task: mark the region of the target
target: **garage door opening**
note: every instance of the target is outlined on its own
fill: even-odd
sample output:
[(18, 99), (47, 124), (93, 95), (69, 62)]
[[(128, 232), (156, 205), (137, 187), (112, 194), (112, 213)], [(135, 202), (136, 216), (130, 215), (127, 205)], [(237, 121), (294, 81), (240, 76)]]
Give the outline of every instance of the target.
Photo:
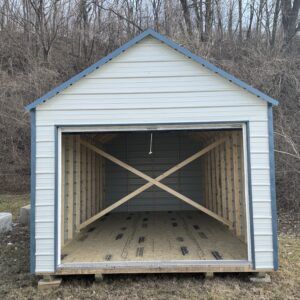
[(196, 130), (88, 133), (63, 133), (61, 143), (61, 175), (60, 244), (61, 264), (85, 264), (121, 262), (168, 261), (217, 261), (248, 260), (247, 229), (243, 134), (242, 129), (226, 129), (222, 130)]

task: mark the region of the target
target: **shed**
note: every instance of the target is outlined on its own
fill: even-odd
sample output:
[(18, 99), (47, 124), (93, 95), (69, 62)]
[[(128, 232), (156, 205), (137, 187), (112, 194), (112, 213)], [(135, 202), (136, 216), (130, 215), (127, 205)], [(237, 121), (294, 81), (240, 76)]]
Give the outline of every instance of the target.
[(278, 270), (278, 262), (272, 112), (272, 106), (279, 104), (273, 99), (156, 32), (150, 29), (142, 33), (90, 67), (27, 106), (31, 113), (31, 166), (32, 170), (31, 189), (31, 271), (37, 274), (80, 274), (186, 272), (252, 272)]

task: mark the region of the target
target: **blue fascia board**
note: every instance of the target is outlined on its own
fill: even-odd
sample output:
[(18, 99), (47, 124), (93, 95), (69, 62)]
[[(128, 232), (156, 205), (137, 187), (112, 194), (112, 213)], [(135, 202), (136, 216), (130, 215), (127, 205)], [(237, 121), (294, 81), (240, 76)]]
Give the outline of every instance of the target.
[(137, 43), (146, 37), (151, 36), (162, 42), (184, 55), (193, 60), (212, 71), (218, 74), (231, 82), (237, 85), (273, 105), (278, 105), (278, 101), (272, 98), (235, 77), (202, 58), (194, 54), (185, 48), (177, 44), (166, 37), (156, 32), (152, 29), (148, 29), (126, 43), (125, 44), (97, 62), (65, 82), (44, 95), (30, 104), (26, 106), (26, 110), (32, 110), (40, 104), (46, 101), (60, 92), (73, 84), (83, 77), (87, 76), (89, 74), (111, 60)]
[(270, 175), (271, 197), (271, 203), (272, 221), (272, 225), (273, 247), (273, 258), (274, 270), (278, 270), (279, 265), (278, 260), (278, 240), (277, 217), (276, 195), (275, 176), (275, 168), (274, 145), (273, 122), (273, 115), (272, 106), (270, 103), (268, 106), (268, 127), (269, 145)]
[(36, 118), (35, 109), (32, 109), (31, 112), (31, 186), (30, 201), (31, 205), (30, 216), (30, 272), (33, 273), (35, 272), (35, 267), (36, 263), (35, 256), (36, 243), (35, 238), (35, 213), (36, 191)]

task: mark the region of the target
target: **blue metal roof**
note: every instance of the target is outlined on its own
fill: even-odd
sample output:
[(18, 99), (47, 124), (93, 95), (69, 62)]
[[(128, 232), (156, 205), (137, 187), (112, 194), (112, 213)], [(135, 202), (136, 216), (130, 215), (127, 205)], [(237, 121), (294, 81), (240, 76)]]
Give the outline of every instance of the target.
[(89, 74), (111, 60), (137, 43), (146, 37), (151, 36), (156, 39), (162, 42), (191, 59), (197, 62), (203, 66), (227, 79), (231, 82), (237, 85), (273, 105), (278, 105), (278, 101), (272, 98), (260, 91), (254, 88), (230, 74), (219, 68), (209, 62), (198, 56), (192, 53), (188, 50), (172, 41), (166, 37), (158, 33), (151, 29), (146, 30), (126, 43), (125, 44), (97, 62), (52, 90), (36, 100), (30, 104), (26, 106), (26, 110), (31, 110), (35, 108), (40, 104), (47, 101), (49, 99), (76, 82), (83, 77)]

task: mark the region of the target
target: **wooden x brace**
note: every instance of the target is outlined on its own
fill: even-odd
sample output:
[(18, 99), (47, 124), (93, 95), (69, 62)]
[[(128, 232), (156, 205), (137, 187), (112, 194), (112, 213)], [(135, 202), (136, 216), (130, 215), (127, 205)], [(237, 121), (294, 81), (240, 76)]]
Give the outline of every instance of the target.
[(125, 163), (88, 142), (81, 139), (80, 143), (85, 146), (91, 150), (108, 159), (131, 172), (144, 179), (149, 182), (132, 192), (108, 207), (104, 209), (87, 220), (80, 224), (78, 229), (81, 230), (85, 227), (94, 222), (109, 212), (133, 198), (152, 186), (155, 185), (192, 206), (204, 212), (210, 216), (221, 222), (226, 225), (230, 225), (229, 221), (220, 216), (198, 203), (174, 190), (171, 188), (160, 182), (162, 180), (180, 169), (198, 158), (202, 156), (222, 143), (225, 142), (226, 138), (222, 138), (217, 141), (209, 145), (183, 161), (162, 174), (154, 179), (153, 178)]

